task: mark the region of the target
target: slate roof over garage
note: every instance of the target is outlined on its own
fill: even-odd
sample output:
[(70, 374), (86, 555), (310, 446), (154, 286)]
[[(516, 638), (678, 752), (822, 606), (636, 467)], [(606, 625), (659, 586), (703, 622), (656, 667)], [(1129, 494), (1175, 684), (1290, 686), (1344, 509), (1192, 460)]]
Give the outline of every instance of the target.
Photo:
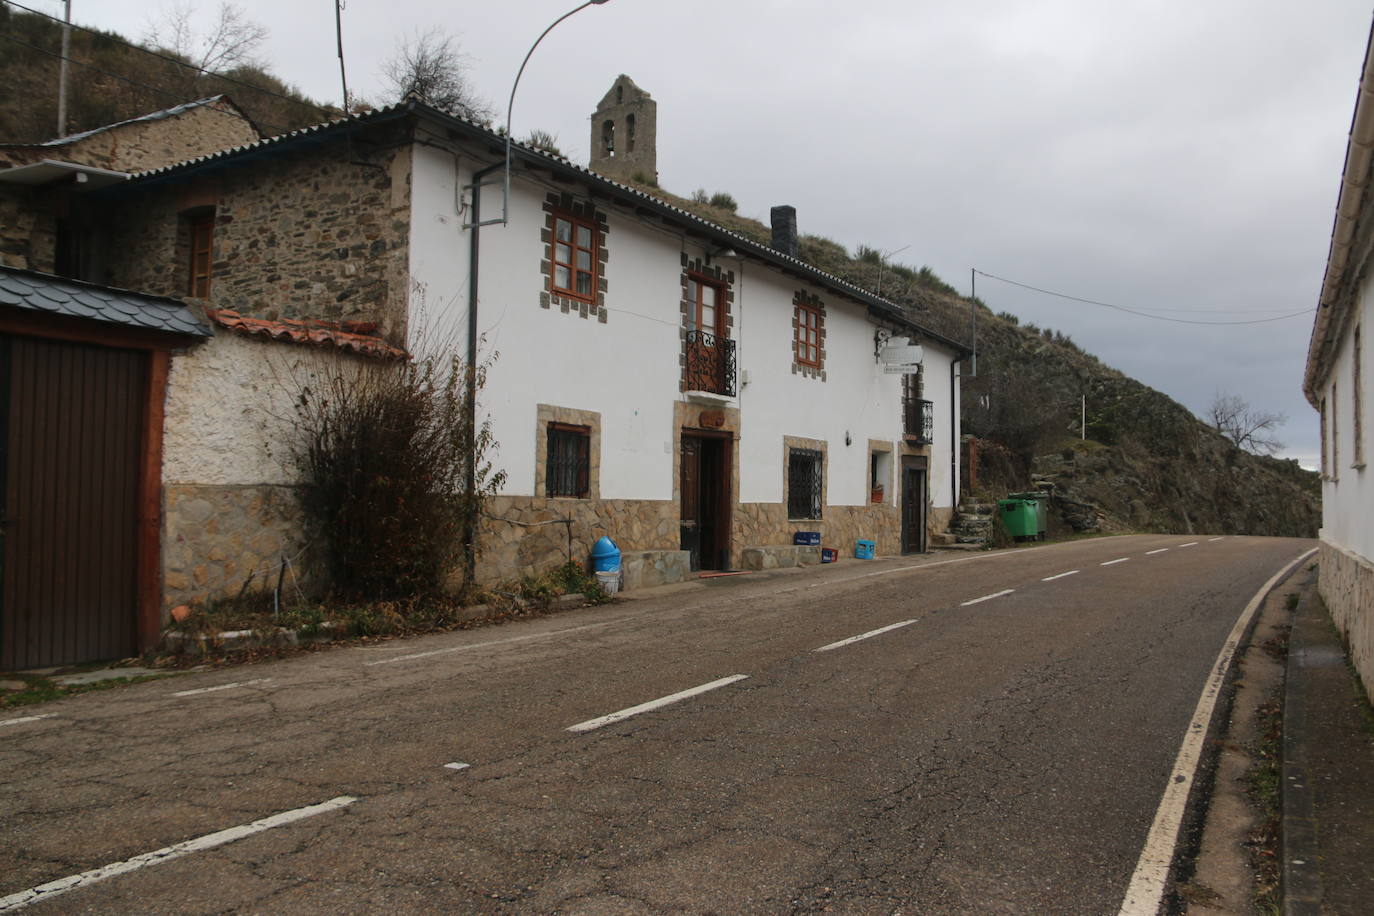
[(91, 320), (142, 329), (203, 337), (213, 336), (213, 330), (200, 315), (185, 303), (175, 299), (146, 295), (35, 272), (0, 266), (0, 305), (75, 318)]

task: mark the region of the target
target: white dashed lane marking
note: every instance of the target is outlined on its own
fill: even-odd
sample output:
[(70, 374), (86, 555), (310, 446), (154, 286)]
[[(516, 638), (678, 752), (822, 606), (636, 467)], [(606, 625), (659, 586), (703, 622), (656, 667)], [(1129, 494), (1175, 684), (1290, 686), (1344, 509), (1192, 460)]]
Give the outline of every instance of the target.
[(1167, 551), (1171, 548), (1159, 548), (1151, 551), (1147, 551), (1145, 555), (1148, 556), (1159, 554)]
[(28, 716), (4, 720), (0, 720), (0, 727), (17, 725), (56, 717), (56, 714), (41, 714), (39, 715)]
[(916, 623), (916, 619), (909, 619), (873, 630), (826, 645), (812, 650), (814, 652), (824, 652), (840, 648), (894, 630)]
[(566, 730), (574, 732), (587, 732), (628, 718), (635, 715), (661, 708), (748, 678), (748, 675), (735, 675), (720, 679), (606, 715), (569, 726)]
[(1015, 589), (1004, 589), (1004, 590), (967, 601), (961, 603), (960, 607), (973, 605), (1009, 594), (1013, 593)]
[(235, 682), (214, 686), (187, 690), (175, 692), (171, 695), (175, 697), (184, 697), (204, 694), (268, 683), (273, 679), (267, 678), (260, 678), (241, 682)]
[(345, 807), (357, 801), (356, 797), (340, 796), (321, 803), (280, 813), (248, 824), (230, 828), (139, 855), (133, 858), (53, 881), (0, 898), (0, 912), (18, 909), (106, 879), (179, 858), (191, 853), (209, 849), (303, 819)]
[(1072, 570), (1043, 578), (1041, 581), (1048, 582), (1076, 574), (1080, 572), (1079, 570)]
[(1131, 558), (1127, 557), (1123, 557), (1101, 563), (1100, 562), (1100, 566), (1108, 566), (1128, 561)]

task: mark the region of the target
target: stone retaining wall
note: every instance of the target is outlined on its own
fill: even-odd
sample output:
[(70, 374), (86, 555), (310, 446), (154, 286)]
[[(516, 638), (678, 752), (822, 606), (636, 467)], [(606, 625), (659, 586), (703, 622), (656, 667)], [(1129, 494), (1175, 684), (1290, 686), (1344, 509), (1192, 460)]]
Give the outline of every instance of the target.
[(164, 487), (163, 546), (163, 609), (236, 595), (251, 575), (248, 590), (271, 590), (276, 584), (283, 556), (291, 559), (285, 587), (306, 589), (314, 569), (303, 531), (303, 517), (295, 487), (275, 485), (217, 485), (169, 484)]
[(1370, 699), (1374, 702), (1374, 564), (1352, 552), (1322, 540), (1319, 552), (1319, 590), (1335, 624), (1347, 643), (1349, 655)]

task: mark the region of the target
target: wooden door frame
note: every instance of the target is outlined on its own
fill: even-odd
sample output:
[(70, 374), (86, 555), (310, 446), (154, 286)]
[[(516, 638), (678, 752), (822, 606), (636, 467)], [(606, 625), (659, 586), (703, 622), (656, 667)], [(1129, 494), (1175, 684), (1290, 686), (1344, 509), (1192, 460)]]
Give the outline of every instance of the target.
[(144, 396), (137, 489), (136, 550), (135, 645), (140, 653), (156, 647), (162, 627), (161, 531), (162, 527), (162, 465), (166, 398), (172, 348), (182, 348), (204, 341), (198, 337), (131, 328), (123, 326), (0, 308), (0, 333), (145, 352), (148, 358)]
[[(722, 445), (721, 456), (717, 469), (721, 483), (719, 496), (713, 508), (716, 516), (715, 537), (718, 551), (723, 549), (725, 554), (725, 567), (729, 568), (732, 557), (732, 533), (734, 493), (733, 486), (734, 435), (731, 431), (688, 427), (681, 427), (678, 450), (680, 455), (682, 448), (682, 442), (689, 438), (720, 441)], [(698, 485), (700, 485), (702, 464), (698, 464)], [(679, 492), (678, 503), (680, 513), (682, 496)]]
[[(908, 456), (901, 456), (898, 472), (901, 490), (899, 508), (901, 524), (901, 546), (903, 554), (925, 553), (928, 549), (928, 534), (927, 530), (928, 516), (926, 504), (929, 498), (930, 480), (928, 459), (923, 456)], [(908, 488), (908, 471), (919, 471), (922, 475), (921, 493), (915, 495), (920, 498), (919, 517), (913, 545), (908, 526), (908, 500), (913, 497)]]

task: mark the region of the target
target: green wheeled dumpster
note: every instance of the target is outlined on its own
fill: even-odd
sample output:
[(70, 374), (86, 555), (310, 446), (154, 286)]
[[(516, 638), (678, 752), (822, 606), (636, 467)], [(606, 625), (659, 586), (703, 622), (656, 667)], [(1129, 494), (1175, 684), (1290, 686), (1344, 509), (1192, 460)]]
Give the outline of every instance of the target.
[(1008, 499), (1020, 499), (1034, 502), (1036, 517), (1036, 530), (1030, 535), (1044, 541), (1047, 534), (1048, 500), (1048, 493), (1041, 491), (1034, 491), (1030, 492), (1014, 493), (1008, 495)]
[(1038, 527), (1036, 501), (1023, 498), (1008, 498), (998, 500), (999, 515), (1009, 536), (1018, 540), (1025, 538), (1033, 539), (1037, 537)]

